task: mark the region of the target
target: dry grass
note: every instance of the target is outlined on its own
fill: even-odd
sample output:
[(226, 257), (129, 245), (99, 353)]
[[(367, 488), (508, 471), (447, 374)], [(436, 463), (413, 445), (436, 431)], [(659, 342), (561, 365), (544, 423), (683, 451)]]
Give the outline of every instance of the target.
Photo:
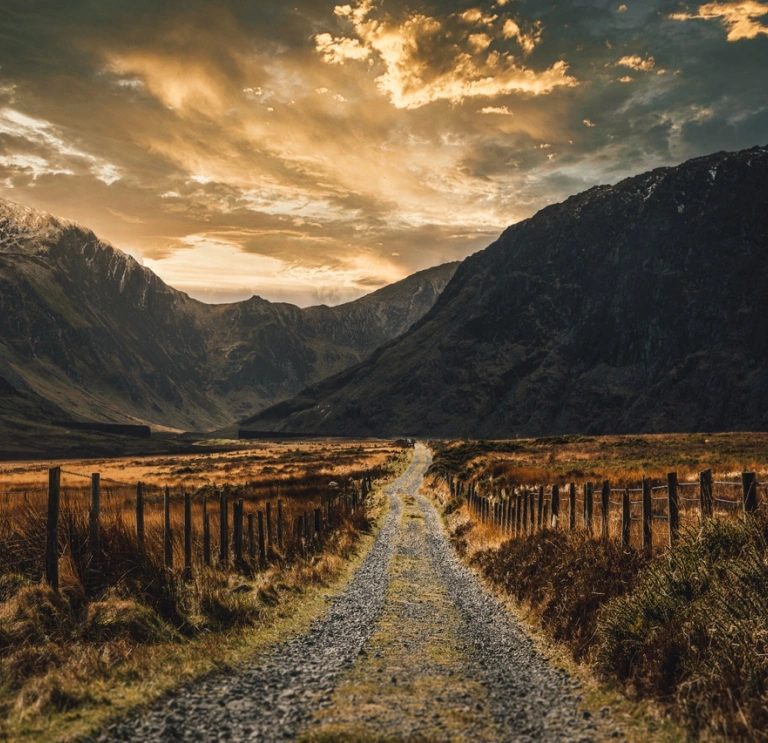
[[(503, 594), (523, 604), (549, 637), (567, 645), (574, 657), (587, 663), (609, 681), (618, 682), (632, 699), (659, 701), (696, 736), (760, 741), (768, 736), (768, 520), (764, 513), (745, 519), (735, 508), (700, 526), (697, 513), (690, 513), (680, 542), (649, 557), (638, 550), (588, 536), (582, 531), (547, 530), (515, 540), (470, 515), (464, 499), (451, 497), (443, 480), (436, 480), (433, 490), (444, 510), (456, 548)], [(761, 434), (730, 434), (714, 436), (661, 436), (525, 442), (456, 442), (438, 447), (433, 471), (466, 480), (471, 477), (504, 482), (504, 487), (608, 478), (623, 484), (677, 470), (681, 479), (693, 479), (698, 471), (711, 466), (717, 479), (731, 479), (743, 470), (756, 471), (765, 480), (768, 437)]]
[[(173, 657), (181, 664), (177, 648), (206, 646), (192, 673), (211, 668), (211, 658), (222, 657), (217, 646), (229, 647), (229, 638), (277, 620), (285, 607), (313, 586), (324, 586), (341, 574), (380, 510), (376, 493), (357, 512), (341, 509), (334, 530), (302, 550), (291, 529), (295, 516), (327, 504), (327, 496), (345, 496), (366, 471), (381, 482), (400, 472), (410, 454), (399, 447), (382, 443), (307, 444), (292, 444), (255, 447), (250, 460), (242, 453), (176, 459), (161, 459), (55, 463), (72, 472), (98, 470), (104, 476), (100, 550), (92, 556), (88, 539), (88, 492), (74, 475), (64, 475), (61, 526), (60, 594), (40, 582), (45, 532), (45, 497), (40, 488), (44, 468), (37, 464), (5, 465), (6, 472), (0, 476), (0, 489), (10, 494), (0, 498), (0, 704), (5, 721), (0, 733), (16, 735), (25, 730), (42, 731), (52, 719), (83, 717), (112, 703), (111, 686), (145, 683), (146, 649), (153, 648), (154, 672), (163, 677), (162, 664)], [(213, 494), (212, 481), (225, 471), (232, 500), (243, 497), (246, 512), (261, 510), (271, 501), (275, 519), (277, 499), (283, 502), (286, 526), (284, 550), (272, 543), (266, 569), (247, 556), (239, 565), (215, 565), (218, 548), (217, 509), (209, 499), (214, 567), (203, 567), (200, 526), (203, 500)], [(165, 472), (197, 478), (198, 487), (186, 480), (184, 487), (193, 494), (194, 568), (191, 578), (177, 567), (183, 564), (180, 488), (176, 479), (173, 504), (175, 569), (167, 570), (163, 563), (161, 495)], [(109, 480), (129, 481), (139, 473), (147, 484), (145, 550), (137, 550), (135, 523), (135, 484), (122, 488)], [(162, 689), (175, 683), (170, 677)]]

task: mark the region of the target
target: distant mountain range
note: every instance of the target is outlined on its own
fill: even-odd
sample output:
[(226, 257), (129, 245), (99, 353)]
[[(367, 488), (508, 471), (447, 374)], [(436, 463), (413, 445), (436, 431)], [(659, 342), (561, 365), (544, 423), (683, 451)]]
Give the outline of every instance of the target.
[(645, 432), (768, 429), (768, 148), (760, 147), (736, 153), (721, 153), (588, 190), (507, 229), (493, 245), (464, 261), (432, 309), (403, 336), (385, 345), (362, 362), (245, 421), (245, 427), (307, 433), (495, 437), (573, 433)]
[(458, 266), (454, 263), (423, 271), (358, 300), (335, 307), (322, 306), (303, 308), (256, 298), (228, 305), (206, 305), (172, 288), (132, 258), (100, 240), (90, 230), (10, 202), (0, 201), (0, 436), (11, 437), (26, 430), (31, 422), (76, 420), (147, 424), (174, 429), (203, 431), (225, 427), (367, 357), (376, 347), (402, 334), (430, 309)]

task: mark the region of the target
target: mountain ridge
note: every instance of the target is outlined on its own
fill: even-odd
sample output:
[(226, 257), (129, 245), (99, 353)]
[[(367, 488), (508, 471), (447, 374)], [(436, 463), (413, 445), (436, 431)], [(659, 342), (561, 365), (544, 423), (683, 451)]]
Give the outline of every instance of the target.
[[(212, 430), (231, 423), (357, 361), (382, 342), (402, 333), (429, 308), (455, 269), (456, 264), (439, 265), (345, 305), (302, 308), (284, 303), (271, 303), (256, 296), (237, 304), (207, 305), (171, 287), (129, 255), (102, 241), (89, 229), (12, 202), (0, 201), (0, 379), (27, 403), (15, 422), (21, 423), (38, 411), (40, 417), (140, 423), (183, 430)], [(13, 404), (5, 398), (0, 416), (13, 417)]]
[(312, 433), (492, 437), (570, 433), (616, 433), (768, 427), (768, 418), (758, 401), (768, 390), (768, 369), (762, 355), (768, 345), (768, 293), (761, 288), (768, 276), (768, 148), (759, 147), (736, 153), (718, 153), (629, 178), (611, 186), (596, 186), (506, 229), (497, 241), (464, 261), (433, 306), (404, 336), (384, 345), (364, 361), (243, 422), (245, 427)]

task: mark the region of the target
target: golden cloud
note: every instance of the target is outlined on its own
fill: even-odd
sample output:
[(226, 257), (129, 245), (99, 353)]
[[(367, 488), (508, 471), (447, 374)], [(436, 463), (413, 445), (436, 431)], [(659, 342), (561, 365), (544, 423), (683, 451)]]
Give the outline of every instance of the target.
[(397, 109), (415, 109), (440, 100), (459, 103), (468, 98), (493, 97), (514, 93), (545, 95), (560, 87), (577, 86), (576, 79), (568, 75), (568, 66), (562, 59), (543, 71), (537, 71), (519, 64), (508, 49), (489, 49), (494, 45), (514, 40), (527, 55), (540, 40), (544, 28), (537, 23), (524, 32), (517, 21), (507, 18), (501, 24), (498, 16), (485, 14), (477, 8), (440, 18), (416, 13), (398, 22), (385, 17), (371, 17), (375, 6), (367, 0), (356, 5), (336, 6), (335, 14), (350, 21), (357, 38), (334, 37), (326, 32), (315, 37), (316, 48), (327, 64), (343, 64), (349, 61), (376, 60), (385, 70), (375, 80), (378, 88)]
[(644, 59), (638, 55), (632, 55), (628, 56), (624, 56), (616, 62), (616, 66), (625, 66), (637, 71), (650, 71), (654, 69), (655, 65), (655, 61), (654, 57), (650, 56)]
[(712, 2), (700, 6), (696, 14), (679, 13), (669, 15), (670, 19), (682, 21), (696, 19), (714, 20), (719, 19), (728, 29), (727, 40), (733, 42), (744, 39), (753, 39), (760, 35), (768, 35), (768, 27), (756, 20), (768, 14), (768, 6), (754, 0), (743, 0), (739, 2), (728, 2), (724, 3)]

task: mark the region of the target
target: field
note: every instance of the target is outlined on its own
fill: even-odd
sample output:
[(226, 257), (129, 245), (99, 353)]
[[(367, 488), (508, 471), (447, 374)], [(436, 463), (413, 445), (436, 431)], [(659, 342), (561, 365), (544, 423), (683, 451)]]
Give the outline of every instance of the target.
[[(696, 735), (763, 740), (768, 720), (768, 524), (766, 484), (768, 477), (768, 437), (764, 434), (703, 434), (630, 437), (562, 437), (533, 440), (434, 442), (431, 493), (440, 501), (455, 548), (504, 596), (514, 598), (551, 639), (564, 644), (574, 657), (635, 700), (651, 699), (662, 704)], [(495, 519), (493, 504), (518, 492), (538, 492), (539, 486), (565, 488), (573, 481), (578, 497), (573, 530), (569, 529), (568, 504), (554, 529), (548, 519), (517, 531)], [(634, 497), (643, 478), (652, 486), (652, 549), (641, 546), (638, 516), (632, 515), (631, 540), (623, 544), (614, 523), (605, 539), (598, 528), (600, 482), (608, 479), (612, 491), (628, 488)], [(673, 546), (669, 545), (666, 517), (666, 475), (676, 471), (681, 487), (680, 532)], [(713, 470), (713, 514), (702, 519), (698, 485), (699, 471)], [(757, 507), (753, 513), (744, 513), (741, 473), (756, 473)], [(589, 530), (584, 515), (584, 484), (595, 482), (595, 522)], [(471, 481), (477, 493), (491, 504), (483, 514), (469, 506), (466, 490)]]
[[(268, 625), (284, 605), (300, 600), (304, 591), (334, 581), (376, 515), (380, 500), (365, 493), (403, 468), (410, 451), (395, 443), (364, 441), (289, 442), (284, 444), (262, 443), (232, 452), (47, 462), (10, 462), (0, 465), (0, 662), (2, 669), (0, 700), (5, 720), (3, 733), (17, 735), (26, 729), (35, 739), (58, 714), (78, 718), (84, 711), (110, 704), (109, 684), (136, 684), (149, 646), (156, 661), (166, 655), (178, 657), (178, 648), (206, 646), (200, 665), (185, 668), (182, 676), (193, 675), (224, 657), (217, 643), (225, 647), (239, 631)], [(60, 468), (59, 592), (44, 584), (49, 468)], [(94, 544), (90, 517), (92, 472), (100, 474), (100, 509), (98, 542)], [(184, 500), (189, 495), (190, 535), (190, 567), (185, 569)], [(144, 497), (144, 541), (139, 541), (136, 506), (139, 483)], [(227, 497), (226, 548), (223, 552), (219, 516), (223, 494)], [(239, 553), (235, 506), (240, 502), (244, 527)], [(203, 543), (204, 511), (210, 528), (209, 561)], [(167, 492), (171, 554), (166, 553), (165, 506)], [(261, 545), (257, 526), (248, 533), (249, 515), (263, 527)]]

